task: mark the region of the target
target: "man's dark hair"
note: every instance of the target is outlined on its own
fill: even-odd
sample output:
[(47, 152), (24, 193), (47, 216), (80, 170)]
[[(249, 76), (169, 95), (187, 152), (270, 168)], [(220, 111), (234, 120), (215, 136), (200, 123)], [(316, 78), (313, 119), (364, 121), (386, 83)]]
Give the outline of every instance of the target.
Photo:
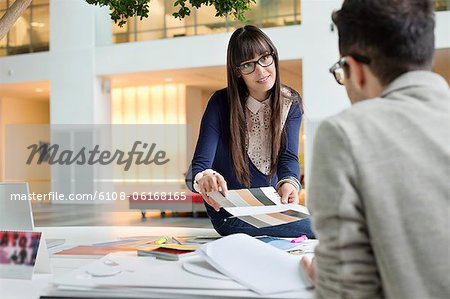
[(339, 31), (339, 47), (342, 57), (354, 53), (369, 57), (371, 61), (369, 67), (382, 84), (386, 85), (403, 73), (408, 71), (431, 68), (434, 51), (434, 14), (432, 1), (428, 0), (345, 0), (340, 10), (333, 13), (332, 18)]

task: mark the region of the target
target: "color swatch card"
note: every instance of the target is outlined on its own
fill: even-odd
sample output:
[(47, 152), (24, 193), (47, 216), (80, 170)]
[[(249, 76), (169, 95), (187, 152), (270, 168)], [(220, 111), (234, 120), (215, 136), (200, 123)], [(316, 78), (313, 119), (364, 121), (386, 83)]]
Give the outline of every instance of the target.
[(298, 204), (282, 204), (280, 196), (273, 187), (258, 188), (234, 190), (229, 190), (225, 198), (220, 192), (212, 192), (207, 194), (218, 202), (222, 207), (232, 215), (258, 228), (277, 225), (284, 224), (300, 220), (308, 216), (309, 212), (307, 208)]
[(34, 272), (35, 273), (50, 273), (50, 263), (46, 245), (41, 232), (21, 231), (0, 231), (0, 278), (23, 279), (31, 279)]

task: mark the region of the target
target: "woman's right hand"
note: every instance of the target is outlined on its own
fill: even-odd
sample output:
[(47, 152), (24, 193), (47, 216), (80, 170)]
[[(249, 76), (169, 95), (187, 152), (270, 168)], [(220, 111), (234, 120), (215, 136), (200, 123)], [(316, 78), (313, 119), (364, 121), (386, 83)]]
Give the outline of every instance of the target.
[(200, 193), (205, 201), (218, 212), (221, 207), (219, 203), (207, 195), (208, 192), (214, 192), (219, 191), (222, 195), (226, 197), (228, 189), (227, 188), (227, 184), (223, 176), (216, 172), (210, 174), (206, 174), (197, 182)]

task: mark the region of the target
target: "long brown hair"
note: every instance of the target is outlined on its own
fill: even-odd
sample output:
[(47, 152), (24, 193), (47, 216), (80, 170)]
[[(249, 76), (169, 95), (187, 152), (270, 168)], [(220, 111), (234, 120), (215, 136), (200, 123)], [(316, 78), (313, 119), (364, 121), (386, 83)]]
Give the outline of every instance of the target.
[(278, 161), (278, 157), (283, 139), (283, 133), (281, 121), (282, 113), (281, 88), (278, 53), (276, 48), (268, 36), (255, 26), (247, 25), (236, 30), (232, 35), (228, 44), (227, 57), (227, 75), (228, 87), (227, 91), (228, 103), (230, 110), (230, 130), (231, 136), (230, 145), (230, 149), (234, 165), (235, 175), (239, 182), (246, 186), (250, 186), (250, 182), (249, 159), (246, 150), (247, 130), (245, 108), (246, 110), (246, 100), (249, 95), (248, 89), (237, 68), (244, 61), (251, 60), (256, 55), (268, 52), (273, 54), (276, 71), (276, 77), (274, 85), (270, 91), (271, 117), (270, 121), (272, 141), (271, 146), (271, 158), (270, 177), (275, 174)]

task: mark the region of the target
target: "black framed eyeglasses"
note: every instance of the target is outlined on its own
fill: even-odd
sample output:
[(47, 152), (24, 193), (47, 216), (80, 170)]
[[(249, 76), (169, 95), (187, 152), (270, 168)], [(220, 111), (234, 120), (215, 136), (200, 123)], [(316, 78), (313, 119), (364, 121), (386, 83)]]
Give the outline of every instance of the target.
[(244, 75), (248, 75), (254, 72), (256, 68), (256, 64), (258, 64), (263, 67), (267, 67), (273, 64), (274, 60), (274, 55), (273, 53), (269, 53), (264, 55), (257, 60), (255, 61), (246, 62), (238, 66), (237, 69)]
[(344, 67), (347, 65), (347, 57), (351, 56), (353, 58), (357, 61), (364, 64), (370, 64), (371, 60), (368, 57), (353, 53), (348, 55), (347, 55), (340, 58), (338, 62), (337, 62), (329, 69), (330, 73), (332, 73), (337, 83), (341, 85), (344, 85), (345, 79), (346, 78), (345, 73)]

